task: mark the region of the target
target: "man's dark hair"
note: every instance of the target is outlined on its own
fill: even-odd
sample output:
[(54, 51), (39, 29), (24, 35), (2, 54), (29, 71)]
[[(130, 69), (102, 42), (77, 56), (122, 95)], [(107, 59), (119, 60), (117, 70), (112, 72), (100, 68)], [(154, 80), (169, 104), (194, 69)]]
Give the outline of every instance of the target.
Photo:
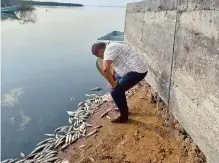
[(92, 50), (91, 50), (93, 54), (93, 55), (97, 55), (97, 51), (100, 49), (105, 49), (106, 47), (106, 43), (102, 42), (97, 42), (99, 43), (94, 43), (92, 47)]

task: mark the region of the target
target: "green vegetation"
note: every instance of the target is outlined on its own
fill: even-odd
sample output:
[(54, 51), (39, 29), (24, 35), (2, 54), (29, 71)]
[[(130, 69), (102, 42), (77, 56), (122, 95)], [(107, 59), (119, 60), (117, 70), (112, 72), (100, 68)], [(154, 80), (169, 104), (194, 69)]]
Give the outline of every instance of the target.
[(35, 8), (31, 5), (29, 5), (31, 1), (27, 0), (22, 0), (20, 3), (20, 8), (19, 6), (18, 11), (24, 12), (29, 11), (35, 10)]

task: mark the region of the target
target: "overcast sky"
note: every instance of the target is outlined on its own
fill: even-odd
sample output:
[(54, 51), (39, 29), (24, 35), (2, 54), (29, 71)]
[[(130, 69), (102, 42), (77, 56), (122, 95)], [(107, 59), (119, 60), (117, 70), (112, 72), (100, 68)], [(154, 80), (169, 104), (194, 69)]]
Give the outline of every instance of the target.
[[(79, 3), (86, 5), (97, 5), (106, 6), (104, 5), (109, 6), (126, 6), (126, 3), (133, 2), (142, 1), (140, 0), (72, 0), (74, 1), (70, 0), (56, 0), (54, 1), (63, 2)], [(47, 0), (42, 0), (45, 1)]]

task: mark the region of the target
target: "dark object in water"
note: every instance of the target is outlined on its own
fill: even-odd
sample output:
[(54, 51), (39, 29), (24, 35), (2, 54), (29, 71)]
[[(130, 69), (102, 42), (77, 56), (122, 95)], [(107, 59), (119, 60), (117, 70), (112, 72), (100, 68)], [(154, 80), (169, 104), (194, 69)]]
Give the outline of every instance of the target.
[(96, 87), (90, 90), (93, 91), (98, 91), (102, 90), (102, 88)]

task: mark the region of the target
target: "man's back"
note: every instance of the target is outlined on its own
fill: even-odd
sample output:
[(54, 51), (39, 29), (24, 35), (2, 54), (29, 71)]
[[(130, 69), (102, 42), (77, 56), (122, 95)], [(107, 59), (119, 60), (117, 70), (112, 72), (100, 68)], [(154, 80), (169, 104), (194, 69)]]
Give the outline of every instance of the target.
[(143, 57), (139, 54), (137, 50), (126, 44), (124, 44), (113, 42), (115, 43), (110, 43), (106, 48), (104, 54), (104, 60), (112, 60), (113, 62), (113, 67), (117, 73), (121, 76), (123, 76), (129, 72), (133, 72), (144, 73), (147, 71), (147, 67), (143, 60)]

